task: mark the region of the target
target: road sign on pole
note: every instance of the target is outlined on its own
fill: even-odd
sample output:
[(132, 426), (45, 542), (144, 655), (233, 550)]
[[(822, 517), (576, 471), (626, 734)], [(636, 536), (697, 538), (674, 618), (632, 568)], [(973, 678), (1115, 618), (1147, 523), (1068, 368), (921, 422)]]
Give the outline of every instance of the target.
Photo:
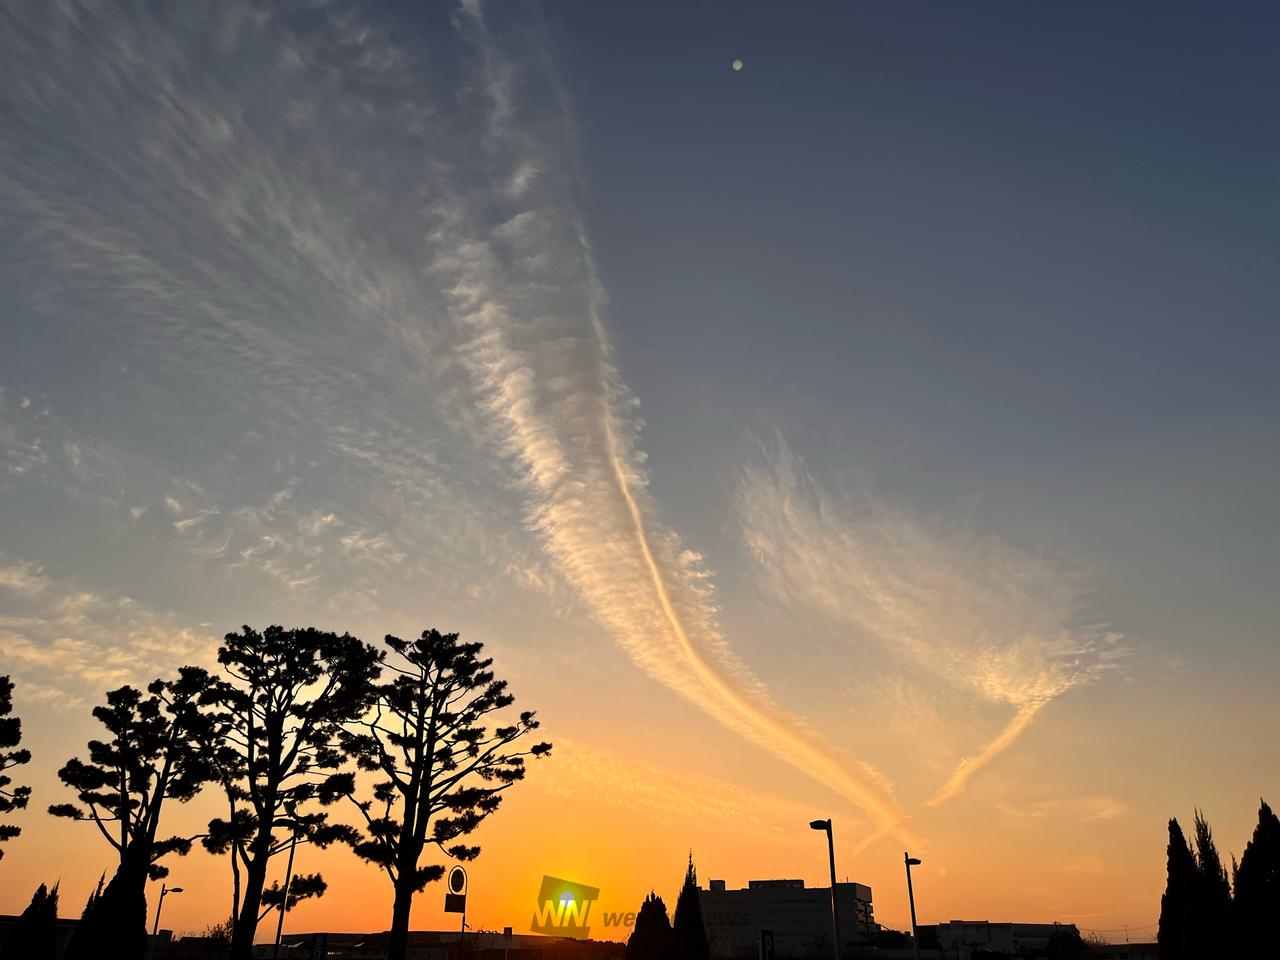
[(455, 866), (449, 873), (445, 901), (444, 911), (450, 913), (458, 913), (465, 914), (466, 902), (467, 878), (465, 870), (460, 866)]
[(773, 931), (761, 929), (759, 936), (759, 960), (775, 960), (774, 935)]

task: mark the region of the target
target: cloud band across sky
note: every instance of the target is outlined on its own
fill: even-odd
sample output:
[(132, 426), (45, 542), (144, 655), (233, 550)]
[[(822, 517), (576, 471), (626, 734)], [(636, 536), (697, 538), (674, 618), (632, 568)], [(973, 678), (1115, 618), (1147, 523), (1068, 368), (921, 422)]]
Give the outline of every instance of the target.
[[(714, 591), (704, 561), (656, 518), (658, 511), (648, 495), (632, 395), (619, 378), (600, 313), (603, 298), (585, 234), (564, 179), (550, 172), (564, 165), (523, 121), (517, 60), (501, 49), (486, 28), (479, 4), (465, 4), (459, 27), (481, 50), (490, 119), (487, 155), (497, 159), (491, 180), (512, 185), (503, 218), (491, 227), (459, 202), (435, 266), (449, 290), (457, 323), (473, 332), (468, 360), (505, 450), (519, 464), (529, 496), (529, 523), (539, 532), (559, 568), (640, 666), (720, 721), (856, 803), (882, 828), (906, 833), (905, 818), (885, 778), (868, 765), (839, 755), (772, 702), (764, 688), (735, 654), (718, 625)], [(569, 118), (552, 114), (552, 126), (567, 124)]]
[(1127, 655), (1127, 647), (1118, 634), (1080, 621), (1084, 591), (1080, 581), (1053, 563), (991, 537), (983, 537), (961, 527), (938, 528), (878, 502), (858, 488), (830, 493), (781, 439), (761, 446), (758, 461), (745, 469), (737, 496), (739, 520), (746, 545), (759, 563), (766, 592), (792, 609), (814, 610), (850, 631), (851, 642), (867, 645), (918, 675), (1015, 711), (1000, 731), (962, 760), (928, 803), (934, 806), (961, 793), (971, 777), (1017, 741), (1046, 705), (1076, 686), (1093, 681)]
[[(884, 773), (828, 743), (766, 689), (726, 636), (709, 564), (663, 517), (650, 491), (636, 399), (621, 378), (603, 316), (607, 301), (580, 208), (573, 111), (537, 17), (468, 0), (447, 16), (423, 17), (421, 44), (404, 42), (356, 5), (194, 4), (173, 24), (136, 7), (116, 16), (94, 4), (17, 4), (3, 16), (30, 43), (8, 46), (0, 74), (14, 133), (0, 149), (0, 212), (19, 227), (8, 241), (8, 295), (36, 330), (81, 346), (92, 362), (53, 371), (31, 409), (57, 408), (83, 429), (51, 445), (15, 431), (6, 443), (25, 482), (55, 475), (131, 523), (177, 541), (196, 561), (263, 576), (285, 593), (332, 611), (375, 616), (430, 576), (444, 595), (468, 593), (514, 569), (525, 582), (571, 590), (643, 670), (718, 721), (864, 809), (880, 831), (909, 836), (908, 819)], [(849, 626), (908, 665), (1014, 712), (1007, 726), (957, 768), (936, 799), (958, 794), (969, 778), (1020, 736), (1044, 705), (1111, 664), (1122, 646), (1104, 631), (1077, 625), (1077, 591), (1048, 564), (994, 541), (944, 537), (888, 510), (861, 517), (819, 486), (783, 447), (747, 472), (737, 500), (746, 542), (775, 598)], [(25, 406), (6, 414), (0, 441), (10, 420), (46, 431)], [(58, 395), (58, 377), (90, 384), (81, 397)], [(98, 438), (120, 433), (127, 427), (123, 451)]]

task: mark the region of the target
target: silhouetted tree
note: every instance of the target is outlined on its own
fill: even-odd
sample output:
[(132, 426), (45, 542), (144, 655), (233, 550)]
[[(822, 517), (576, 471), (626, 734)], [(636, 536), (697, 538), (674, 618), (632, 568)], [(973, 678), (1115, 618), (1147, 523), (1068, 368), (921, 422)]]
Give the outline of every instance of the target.
[[(14, 685), (8, 676), (0, 676), (0, 814), (7, 814), (27, 806), (31, 791), (30, 786), (12, 786), (13, 782), (7, 771), (30, 761), (31, 755), (28, 749), (12, 749), (20, 744), (22, 738), (21, 719), (12, 715), (12, 693)], [(0, 824), (0, 844), (21, 835), (21, 828), (11, 824)], [(5, 855), (0, 847), (0, 859)]]
[(355, 638), (309, 628), (287, 629), (273, 625), (260, 633), (246, 626), (240, 633), (228, 633), (218, 656), (228, 680), (220, 681), (213, 690), (227, 753), (219, 761), (220, 776), (229, 801), (229, 819), (212, 819), (204, 844), (212, 853), (230, 853), (235, 880), (232, 958), (249, 960), (258, 923), (273, 904), (263, 902), (269, 860), (288, 847), (295, 837), (322, 846), (351, 834), (351, 828), (328, 823), (324, 810), (307, 809), (323, 780), (340, 766), (342, 757), (336, 747), (341, 726), (360, 717), (366, 709), (379, 674), (380, 652)]
[(1199, 956), (1195, 951), (1197, 927), (1197, 906), (1199, 879), (1197, 865), (1180, 826), (1175, 818), (1169, 821), (1169, 842), (1167, 850), (1167, 885), (1161, 900), (1158, 939), (1162, 960), (1198, 960)]
[(702, 914), (695, 867), (690, 853), (684, 881), (678, 897), (672, 926), (673, 932), (674, 956), (680, 960), (710, 960), (710, 949)]
[(1197, 869), (1196, 922), (1195, 942), (1201, 952), (1230, 951), (1235, 939), (1232, 918), (1231, 892), (1227, 875), (1214, 841), (1211, 829), (1200, 810), (1195, 811), (1195, 838)]
[(545, 757), (552, 745), (542, 742), (521, 750), (514, 745), (540, 727), (532, 711), (521, 712), (513, 723), (489, 728), (492, 717), (515, 703), (505, 681), (495, 679), (491, 658), (481, 658), (482, 643), (461, 643), (458, 633), (442, 634), (432, 628), (411, 642), (387, 635), (386, 643), (396, 655), (384, 665), (396, 676), (379, 686), (373, 711), (344, 734), (343, 743), (360, 768), (385, 777), (374, 784), (372, 800), (357, 800), (352, 774), (332, 776), (325, 787), (325, 798), (341, 795), (351, 798), (365, 820), (365, 833), (352, 845), (358, 855), (382, 868), (393, 884), (394, 898), (388, 957), (395, 960), (405, 957), (413, 896), (444, 873), (443, 865), (420, 863), (429, 844), (455, 859), (470, 860), (479, 854), (479, 847), (458, 843), (501, 805), (501, 793), (525, 777), (525, 757)]
[(224, 944), (229, 948), (234, 924), (234, 918), (229, 918), (224, 921), (206, 926), (200, 934), (202, 938)]
[(105, 873), (101, 875), (96, 887), (91, 893), (82, 911), (81, 918), (81, 923), (88, 917), (102, 895), (105, 882)]
[(665, 903), (652, 891), (643, 903), (637, 916), (635, 926), (628, 940), (625, 953), (625, 960), (667, 960), (671, 955), (673, 935)]
[(286, 889), (277, 882), (273, 882), (272, 886), (263, 891), (262, 902), (267, 911), (280, 909), (282, 904), (286, 913), (292, 911), (301, 901), (314, 897), (323, 896), (327, 889), (327, 884), (320, 873), (303, 875), (295, 875), (288, 881), (286, 899)]
[(210, 678), (202, 668), (184, 667), (175, 681), (154, 680), (145, 694), (129, 685), (107, 693), (107, 705), (94, 708), (93, 715), (108, 730), (110, 740), (89, 742), (89, 762), (73, 757), (59, 772), (59, 778), (76, 792), (78, 804), (58, 804), (48, 807), (52, 815), (93, 822), (118, 855), (119, 866), (104, 891), (91, 902), (68, 948), (68, 958), (96, 955), (105, 941), (113, 944), (118, 957), (141, 956), (146, 948), (146, 881), (167, 875), (168, 870), (157, 861), (170, 853), (187, 854), (195, 837), (157, 838), (165, 800), (189, 801), (213, 775), (213, 768), (199, 745), (212, 737), (212, 720), (198, 709), (198, 700), (208, 691)]
[(881, 928), (875, 933), (872, 943), (873, 947), (878, 950), (905, 950), (911, 947), (911, 937), (909, 933), (888, 928)]
[(58, 884), (50, 891), (42, 883), (35, 892), (30, 904), (19, 917), (10, 931), (0, 955), (0, 960), (54, 960), (57, 956), (57, 930)]
[(1234, 878), (1234, 915), (1244, 957), (1259, 959), (1276, 955), (1275, 919), (1280, 916), (1280, 821), (1265, 801), (1260, 801), (1258, 824), (1237, 865)]
[(234, 920), (230, 918), (221, 922), (207, 926), (197, 935), (206, 942), (203, 946), (203, 956), (208, 960), (221, 960), (229, 956)]
[(1073, 960), (1087, 955), (1088, 947), (1078, 929), (1072, 925), (1058, 925), (1049, 937), (1045, 947), (1044, 954), (1050, 960)]

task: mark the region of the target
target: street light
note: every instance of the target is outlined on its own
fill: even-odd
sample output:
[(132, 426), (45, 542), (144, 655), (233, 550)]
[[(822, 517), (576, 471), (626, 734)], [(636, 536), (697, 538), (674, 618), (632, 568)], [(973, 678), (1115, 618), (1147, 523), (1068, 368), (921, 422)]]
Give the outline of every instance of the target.
[(276, 935), (272, 954), (273, 958), (279, 957), (282, 937), (283, 921), (288, 908), (288, 902), (292, 879), (292, 873), (296, 848), (298, 840), (298, 825), (296, 805), (286, 804), (287, 812), (292, 819), (291, 828), (292, 834), (286, 871), (286, 877), (279, 912)]
[(181, 887), (168, 888), (162, 881), (162, 889), (157, 906), (157, 911), (155, 917), (152, 937), (158, 935), (158, 930), (161, 912), (163, 905), (164, 899), (167, 894), (180, 894), (185, 890)]
[(915, 960), (919, 960), (918, 932), (911, 873), (911, 867), (920, 865), (922, 860), (910, 857), (908, 853), (904, 851), (904, 858), (907, 880), (912, 927), (912, 938)]
[(840, 960), (841, 954), (841, 942), (838, 914), (836, 882), (836, 873), (831, 819), (811, 821), (809, 825), (813, 830), (825, 831), (828, 841), (831, 883), (832, 915), (834, 939), (834, 951), (836, 960)]

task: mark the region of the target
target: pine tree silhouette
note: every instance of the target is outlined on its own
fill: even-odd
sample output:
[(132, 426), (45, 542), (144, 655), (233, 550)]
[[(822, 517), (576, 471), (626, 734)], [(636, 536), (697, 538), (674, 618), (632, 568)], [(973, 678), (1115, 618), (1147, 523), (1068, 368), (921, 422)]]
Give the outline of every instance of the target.
[(673, 924), (674, 956), (679, 960), (710, 960), (710, 949), (702, 914), (695, 867), (690, 853), (684, 882), (677, 900)]
[[(29, 801), (31, 790), (30, 786), (12, 786), (13, 781), (6, 771), (29, 762), (32, 757), (28, 749), (11, 750), (20, 744), (22, 737), (21, 718), (11, 716), (13, 683), (8, 676), (0, 676), (0, 814), (6, 814), (25, 808)], [(21, 835), (21, 828), (12, 824), (0, 824), (0, 843)], [(0, 858), (4, 857), (4, 851), (0, 848)]]
[(1265, 801), (1260, 801), (1258, 824), (1236, 867), (1234, 881), (1234, 920), (1240, 936), (1242, 955), (1251, 960), (1274, 957), (1277, 950), (1276, 918), (1280, 916), (1280, 821)]
[(652, 891), (643, 903), (637, 917), (635, 927), (628, 941), (625, 953), (625, 960), (670, 960), (672, 953), (672, 931), (665, 902)]
[(1161, 960), (1201, 960), (1195, 949), (1197, 917), (1197, 889), (1199, 882), (1197, 864), (1177, 820), (1169, 820), (1169, 841), (1167, 853), (1167, 886), (1161, 900), (1158, 938)]
[(552, 744), (528, 742), (540, 725), (533, 711), (511, 712), (514, 700), (505, 680), (497, 680), (480, 642), (462, 642), (457, 634), (428, 629), (412, 642), (388, 635), (385, 642), (393, 654), (384, 664), (393, 679), (376, 687), (376, 702), (370, 714), (340, 734), (340, 742), (361, 768), (379, 775), (368, 799), (357, 799), (355, 778), (349, 773), (331, 775), (320, 789), (321, 802), (332, 796), (347, 796), (358, 808), (366, 830), (351, 843), (357, 855), (381, 867), (393, 886), (394, 896), (387, 958), (401, 960), (407, 956), (411, 907), (414, 896), (445, 873), (442, 864), (422, 861), (436, 851), (456, 860), (474, 860), (481, 848), (461, 842), (500, 806), (504, 792), (524, 779), (527, 759), (548, 756)]
[(88, 917), (101, 897), (105, 882), (105, 873), (102, 873), (95, 889), (90, 895), (82, 911), (81, 918), (82, 923), (86, 917)]
[(1199, 955), (1210, 955), (1216, 951), (1229, 950), (1235, 933), (1232, 923), (1231, 893), (1226, 871), (1222, 864), (1210, 827), (1200, 810), (1195, 811), (1195, 838), (1197, 870), (1195, 944)]
[(42, 883), (35, 892), (30, 904), (19, 917), (0, 951), (0, 960), (54, 960), (57, 956), (57, 930), (58, 884), (50, 891)]

